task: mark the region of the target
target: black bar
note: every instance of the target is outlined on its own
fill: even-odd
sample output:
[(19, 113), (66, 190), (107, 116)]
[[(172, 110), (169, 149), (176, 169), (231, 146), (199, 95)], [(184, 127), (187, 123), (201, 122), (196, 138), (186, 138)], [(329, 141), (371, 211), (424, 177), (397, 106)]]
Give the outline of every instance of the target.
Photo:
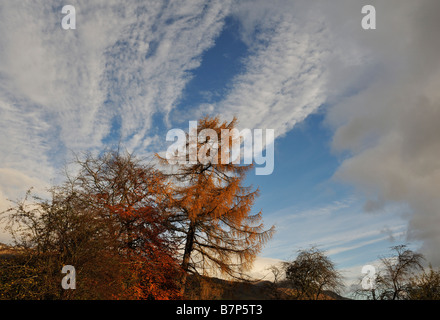
[(126, 318), (139, 315), (144, 319), (187, 319), (191, 318), (204, 319), (293, 319), (304, 318), (300, 315), (314, 318), (320, 316), (355, 319), (360, 316), (382, 317), (386, 315), (391, 316), (407, 316), (409, 312), (416, 312), (427, 315), (438, 310), (440, 306), (440, 301), (363, 301), (359, 300), (327, 301), (263, 300), (203, 300), (153, 301), (77, 301), (0, 301), (0, 310), (4, 316), (10, 310), (14, 316), (58, 315), (62, 317), (67, 316), (82, 320), (92, 312), (101, 317), (110, 316), (114, 317), (120, 315)]

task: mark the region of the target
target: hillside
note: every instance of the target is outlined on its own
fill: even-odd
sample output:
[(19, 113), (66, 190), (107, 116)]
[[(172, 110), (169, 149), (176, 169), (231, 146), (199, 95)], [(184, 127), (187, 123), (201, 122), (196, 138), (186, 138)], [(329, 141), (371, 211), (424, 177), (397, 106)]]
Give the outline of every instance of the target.
[(16, 255), (18, 251), (13, 249), (13, 248), (5, 244), (1, 243), (0, 244), (0, 258), (7, 258), (13, 256), (15, 253)]
[[(289, 289), (286, 284), (280, 283), (282, 284), (276, 285), (270, 281), (246, 282), (232, 281), (215, 278), (205, 277), (198, 279), (193, 276), (188, 279), (190, 287), (184, 299), (197, 300), (267, 300), (283, 300), (292, 299), (292, 289)], [(348, 298), (343, 297), (336, 293), (329, 291), (325, 291), (321, 298), (323, 300), (348, 300)]]

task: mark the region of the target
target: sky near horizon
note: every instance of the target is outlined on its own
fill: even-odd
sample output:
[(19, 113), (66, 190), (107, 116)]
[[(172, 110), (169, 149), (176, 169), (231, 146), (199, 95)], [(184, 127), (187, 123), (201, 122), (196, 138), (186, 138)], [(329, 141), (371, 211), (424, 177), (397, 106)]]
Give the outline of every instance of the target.
[[(250, 171), (246, 183), (259, 186), (261, 193), (253, 209), (262, 211), (266, 226), (276, 225), (277, 232), (260, 254), (271, 261), (289, 259), (300, 249), (315, 245), (323, 249), (341, 269), (351, 270), (353, 276), (363, 266), (388, 253), (390, 246), (405, 243), (422, 252), (434, 266), (440, 266), (440, 125), (440, 36), (440, 2), (436, 0), (328, 1), (318, 0), (126, 1), (114, 0), (24, 1), (0, 0), (0, 211), (8, 206), (8, 199), (21, 198), (29, 187), (41, 189), (59, 181), (62, 168), (74, 152), (98, 151), (119, 143), (139, 156), (147, 156), (167, 149), (166, 132), (174, 127), (187, 130), (189, 122), (206, 114), (219, 115), (226, 121), (237, 115), (240, 128), (275, 129), (273, 174), (263, 176)], [(366, 3), (376, 8), (377, 24), (375, 31), (361, 28), (362, 8)], [(76, 30), (65, 30), (61, 27), (62, 7), (68, 4), (76, 8)], [(1, 230), (0, 242), (8, 238)]]

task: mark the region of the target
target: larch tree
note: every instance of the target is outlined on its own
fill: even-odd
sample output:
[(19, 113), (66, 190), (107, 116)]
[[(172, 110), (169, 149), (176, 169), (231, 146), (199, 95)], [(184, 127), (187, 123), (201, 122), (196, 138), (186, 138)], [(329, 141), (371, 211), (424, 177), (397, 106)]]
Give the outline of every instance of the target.
[[(179, 159), (184, 160), (171, 165), (167, 159), (159, 156), (163, 165), (169, 170), (172, 165), (174, 170), (169, 176), (174, 184), (170, 202), (171, 213), (170, 218), (177, 240), (181, 245), (181, 265), (184, 272), (181, 281), (183, 294), (185, 287), (187, 275), (204, 273), (211, 275), (218, 271), (224, 275), (236, 278), (243, 278), (244, 272), (250, 268), (257, 254), (261, 251), (263, 244), (271, 238), (274, 232), (274, 227), (265, 230), (262, 220), (262, 212), (251, 214), (252, 206), (260, 191), (243, 185), (247, 171), (253, 166), (238, 164), (233, 158), (233, 147), (239, 137), (235, 128), (238, 119), (234, 118), (231, 122), (221, 122), (218, 117), (205, 117), (198, 121), (196, 132), (186, 132), (186, 141), (179, 152), (183, 152)], [(218, 137), (222, 138), (220, 143)]]

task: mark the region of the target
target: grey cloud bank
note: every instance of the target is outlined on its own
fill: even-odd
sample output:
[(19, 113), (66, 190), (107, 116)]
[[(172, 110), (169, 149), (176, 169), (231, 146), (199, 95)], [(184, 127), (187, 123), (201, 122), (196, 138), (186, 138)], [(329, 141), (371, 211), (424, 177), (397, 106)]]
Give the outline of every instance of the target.
[[(361, 53), (358, 65), (367, 79), (357, 74), (351, 74), (351, 65), (338, 69), (330, 80), (334, 92), (349, 92), (344, 98), (332, 104), (327, 116), (328, 123), (335, 128), (333, 146), (335, 151), (348, 151), (350, 156), (342, 163), (334, 178), (351, 183), (366, 195), (369, 200), (365, 207), (366, 211), (379, 211), (388, 203), (399, 202), (408, 203), (409, 212), (401, 212), (409, 221), (407, 240), (423, 242), (421, 250), (434, 265), (440, 265), (440, 199), (439, 195), (440, 181), (440, 85), (440, 18), (440, 2), (425, 0), (415, 2), (403, 1), (374, 2), (378, 15), (377, 31), (365, 33), (356, 28), (356, 21), (346, 22), (346, 31), (341, 34), (336, 33), (336, 38), (343, 36), (348, 43), (357, 43)], [(340, 67), (344, 58), (342, 53)]]

